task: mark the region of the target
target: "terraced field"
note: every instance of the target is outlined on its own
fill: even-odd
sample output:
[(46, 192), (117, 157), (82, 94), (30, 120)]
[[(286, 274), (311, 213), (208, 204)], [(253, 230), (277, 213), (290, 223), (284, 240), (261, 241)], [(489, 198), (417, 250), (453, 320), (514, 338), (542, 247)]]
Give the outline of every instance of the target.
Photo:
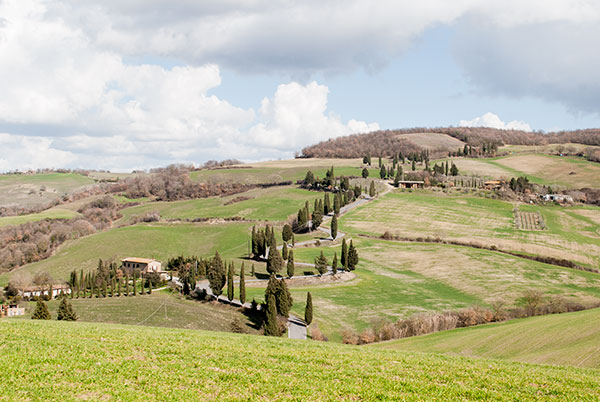
[(385, 349), (442, 353), (456, 356), (479, 357), (544, 364), (567, 365), (600, 369), (600, 353), (598, 353), (600, 334), (600, 309), (514, 320), (503, 323), (451, 330), (428, 335), (381, 343), (370, 347)]
[(453, 401), (475, 400), (518, 401), (557, 400), (598, 400), (600, 396), (600, 381), (597, 370), (544, 366), (375, 349), (333, 344), (220, 333), (107, 324), (48, 322), (24, 320), (10, 320), (0, 325), (0, 366), (5, 378), (0, 384), (0, 394), (5, 401), (89, 400), (126, 401), (239, 400), (318, 401), (360, 400)]
[(514, 206), (508, 202), (466, 195), (448, 194), (428, 191), (404, 192), (396, 190), (343, 217), (340, 221), (345, 231), (352, 233), (364, 233), (377, 236), (387, 231), (404, 237), (433, 237), (472, 242), (525, 253), (568, 259), (595, 268), (600, 267), (600, 210), (596, 207), (572, 207), (520, 205), (519, 209), (525, 212), (538, 213), (543, 217), (547, 230), (539, 231), (521, 231), (514, 226), (513, 210)]

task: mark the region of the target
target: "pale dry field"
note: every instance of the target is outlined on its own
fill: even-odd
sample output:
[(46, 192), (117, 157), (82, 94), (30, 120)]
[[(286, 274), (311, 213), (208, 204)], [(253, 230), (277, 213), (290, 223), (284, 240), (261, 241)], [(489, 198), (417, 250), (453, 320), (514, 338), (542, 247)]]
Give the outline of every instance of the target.
[[(439, 237), (443, 239), (477, 243), (502, 249), (571, 260), (597, 268), (600, 262), (600, 238), (598, 234), (599, 227), (591, 221), (582, 221), (576, 214), (584, 209), (564, 209), (539, 207), (548, 230), (534, 231), (519, 230), (515, 227), (511, 204), (505, 202), (465, 196), (450, 196), (430, 192), (404, 193), (396, 191), (342, 217), (343, 229), (350, 232), (380, 235), (387, 231), (392, 234), (407, 237)], [(586, 213), (594, 215), (595, 209), (585, 209)]]
[(505, 179), (515, 176), (511, 172), (498, 166), (487, 163), (485, 159), (475, 159), (455, 158), (451, 160), (456, 164), (462, 176), (466, 174), (483, 177), (489, 177), (499, 179)]
[[(392, 279), (415, 284), (432, 280), (438, 281), (463, 293), (477, 297), (488, 304), (501, 299), (511, 306), (526, 290), (537, 289), (548, 295), (560, 293), (563, 297), (585, 301), (600, 301), (600, 290), (590, 293), (587, 288), (600, 286), (600, 276), (566, 268), (556, 268), (515, 257), (483, 250), (478, 250), (455, 246), (431, 244), (403, 244), (391, 242), (383, 242), (379, 245), (361, 249), (361, 256), (370, 261), (385, 261), (385, 267), (377, 266), (371, 269), (378, 274), (388, 276)], [(402, 273), (408, 270), (420, 274), (423, 278), (413, 278)]]
[[(265, 168), (292, 168), (303, 167), (308, 169), (316, 167), (345, 166), (362, 166), (362, 159), (342, 159), (334, 158), (336, 159), (318, 158), (297, 158), (299, 159), (278, 160), (250, 163), (236, 166), (244, 167)], [(377, 163), (377, 160), (374, 156), (372, 162)]]
[(445, 149), (447, 151), (456, 151), (460, 148), (463, 148), (465, 144), (464, 142), (446, 134), (438, 133), (412, 133), (408, 134), (400, 134), (396, 137), (406, 139), (418, 146), (431, 150)]
[(496, 162), (511, 169), (517, 170), (526, 174), (540, 178), (549, 184), (556, 184), (566, 186), (571, 188), (584, 187), (589, 187), (596, 188), (600, 187), (600, 164), (593, 163), (566, 157), (554, 157), (542, 155), (519, 155), (498, 159)]

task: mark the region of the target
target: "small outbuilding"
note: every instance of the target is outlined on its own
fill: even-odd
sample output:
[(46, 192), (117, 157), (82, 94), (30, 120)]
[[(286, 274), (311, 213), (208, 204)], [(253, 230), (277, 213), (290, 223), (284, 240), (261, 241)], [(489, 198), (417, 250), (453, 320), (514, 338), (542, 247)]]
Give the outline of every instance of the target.
[(573, 198), (571, 196), (562, 194), (546, 194), (540, 196), (544, 201), (548, 201), (550, 202), (555, 201), (560, 203), (567, 202), (573, 202)]
[(1, 304), (0, 307), (0, 317), (6, 317), (21, 316), (25, 314), (25, 308), (21, 307), (17, 305), (7, 305)]
[(425, 183), (424, 181), (416, 181), (402, 180), (398, 182), (398, 187), (401, 188), (423, 188)]
[(26, 286), (18, 289), (19, 295), (24, 298), (38, 297), (42, 296), (46, 296), (50, 294), (50, 288), (52, 293), (50, 298), (56, 298), (62, 294), (66, 295), (71, 293), (71, 289), (69, 285), (63, 284), (53, 285), (40, 285)]

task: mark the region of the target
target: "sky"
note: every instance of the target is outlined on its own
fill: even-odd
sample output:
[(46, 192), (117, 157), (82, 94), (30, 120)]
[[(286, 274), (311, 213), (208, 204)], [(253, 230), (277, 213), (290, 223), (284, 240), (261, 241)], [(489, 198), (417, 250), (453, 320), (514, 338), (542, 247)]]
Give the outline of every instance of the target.
[(44, 168), (82, 168), (127, 171), (184, 163), (202, 164), (208, 160), (239, 159), (245, 161), (291, 158), (305, 146), (330, 138), (382, 129), (451, 126), (484, 126), (512, 129), (548, 131), (600, 127), (600, 52), (596, 51), (600, 30), (600, 1), (520, 0), (455, 0), (388, 1), (348, 0), (279, 1), (275, 0), (102, 0), (0, 0), (0, 172)]

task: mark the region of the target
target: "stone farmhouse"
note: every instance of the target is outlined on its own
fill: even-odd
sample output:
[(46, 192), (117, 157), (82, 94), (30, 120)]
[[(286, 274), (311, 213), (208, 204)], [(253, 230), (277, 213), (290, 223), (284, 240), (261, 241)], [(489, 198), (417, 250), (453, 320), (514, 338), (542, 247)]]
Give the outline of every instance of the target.
[(122, 260), (121, 261), (123, 268), (130, 270), (139, 269), (142, 274), (154, 273), (158, 273), (161, 277), (161, 279), (168, 279), (169, 276), (167, 271), (162, 270), (162, 266), (160, 262), (154, 259), (141, 258), (135, 257), (129, 257)]

